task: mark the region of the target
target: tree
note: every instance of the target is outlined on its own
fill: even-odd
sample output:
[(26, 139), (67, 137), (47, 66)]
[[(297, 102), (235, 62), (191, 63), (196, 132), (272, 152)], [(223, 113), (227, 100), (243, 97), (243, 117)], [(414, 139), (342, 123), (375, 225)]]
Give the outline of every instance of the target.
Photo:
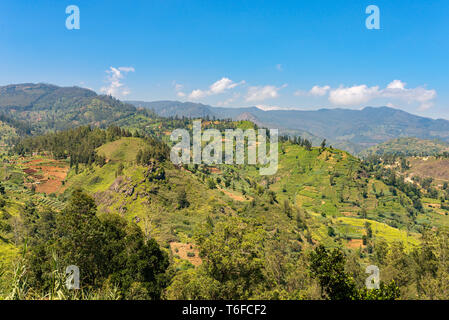
[(264, 244), (268, 234), (253, 221), (237, 217), (230, 217), (223, 221), (215, 223), (213, 227), (207, 223), (196, 238), (200, 250), (199, 254), (204, 262), (198, 268), (185, 271), (177, 274), (167, 292), (170, 299), (248, 299), (256, 295), (266, 285), (264, 273)]
[[(57, 215), (54, 222), (47, 216), (43, 215), (41, 225), (37, 232), (46, 230), (47, 234), (40, 237), (40, 241), (33, 246), (29, 257), (31, 281), (37, 288), (45, 290), (52, 287), (53, 275), (56, 267), (52, 262), (52, 257), (57, 256), (61, 267), (76, 265), (80, 270), (80, 283), (83, 288), (100, 288), (108, 281), (119, 286), (124, 298), (129, 298), (128, 294), (144, 296), (148, 299), (158, 299), (166, 283), (165, 272), (169, 264), (167, 256), (153, 239), (145, 239), (142, 230), (134, 223), (129, 223), (123, 218), (114, 214), (108, 214), (97, 218), (95, 202), (92, 197), (79, 190), (75, 190), (65, 209)], [(65, 270), (56, 270), (62, 272)]]
[(334, 249), (332, 251), (328, 251), (323, 245), (319, 245), (310, 255), (311, 262), (310, 267), (312, 277), (318, 279), (322, 290), (322, 295), (332, 300), (351, 300), (357, 298), (357, 290), (353, 280), (345, 271), (345, 259), (343, 254), (340, 250)]
[(286, 198), (283, 203), (283, 208), (284, 212), (287, 216), (288, 217), (291, 219), (292, 217), (292, 209), (288, 200)]
[(207, 181), (207, 185), (209, 189), (215, 189), (216, 187), (216, 186), (215, 182), (213, 178), (209, 178)]
[(321, 146), (320, 144), (322, 150), (324, 150), (326, 146), (326, 139), (325, 139), (321, 142)]
[(322, 290), (322, 295), (332, 300), (392, 300), (397, 299), (400, 295), (400, 290), (393, 280), (386, 284), (383, 282), (380, 283), (379, 289), (368, 289), (366, 288), (358, 289), (353, 278), (345, 271), (345, 263), (346, 259), (343, 253), (339, 249), (327, 250), (323, 245), (319, 245), (310, 255), (311, 262), (310, 267), (312, 277), (318, 279)]
[(400, 291), (398, 287), (393, 280), (386, 284), (381, 281), (379, 285), (379, 289), (370, 289), (364, 288), (359, 291), (359, 295), (358, 299), (363, 300), (394, 300), (400, 298)]
[(303, 145), (306, 149), (306, 150), (311, 151), (312, 149), (312, 144), (309, 140), (305, 139), (304, 138)]
[(368, 239), (371, 239), (373, 234), (372, 228), (371, 227), (371, 223), (367, 222), (365, 222), (366, 235)]
[(181, 188), (179, 192), (177, 197), (178, 209), (180, 209), (187, 208), (190, 204), (188, 200), (187, 199), (187, 195), (185, 189), (186, 188)]
[(77, 265), (82, 270), (81, 279), (84, 283), (93, 285), (97, 280), (105, 276), (104, 271), (107, 266), (107, 259), (103, 256), (102, 247), (104, 244), (104, 232), (102, 224), (96, 215), (96, 206), (94, 201), (91, 197), (79, 190), (75, 190), (67, 206), (56, 218), (56, 236), (58, 239), (55, 243), (55, 250), (63, 259), (68, 265)]
[(121, 176), (123, 173), (124, 167), (123, 163), (120, 162), (120, 163), (117, 170), (116, 175), (117, 176)]
[(139, 298), (150, 299), (159, 299), (163, 289), (166, 285), (167, 280), (165, 272), (169, 264), (168, 257), (159, 247), (158, 243), (153, 239), (146, 240), (140, 227), (133, 223), (129, 224), (124, 219), (117, 215), (107, 215), (103, 218), (102, 223), (104, 228), (105, 242), (103, 249), (104, 255), (109, 258), (107, 271), (108, 279), (119, 287), (123, 293), (125, 299), (130, 299), (136, 296), (138, 291)]
[(274, 204), (276, 201), (276, 203), (278, 202), (276, 197), (276, 193), (274, 191), (270, 190), (268, 192), (268, 196), (270, 204)]

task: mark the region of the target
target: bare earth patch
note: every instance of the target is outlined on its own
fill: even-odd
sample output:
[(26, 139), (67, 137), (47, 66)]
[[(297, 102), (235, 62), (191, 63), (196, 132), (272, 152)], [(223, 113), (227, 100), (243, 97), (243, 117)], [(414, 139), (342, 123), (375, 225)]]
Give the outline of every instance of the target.
[(353, 240), (349, 240), (346, 245), (349, 248), (354, 248), (354, 249), (362, 247), (362, 248), (366, 246), (363, 245), (363, 240), (361, 239), (351, 239)]
[(245, 201), (249, 201), (253, 199), (250, 197), (249, 197), (250, 199), (245, 198), (243, 195), (240, 195), (232, 193), (224, 189), (220, 188), (217, 188), (232, 199), (236, 201), (242, 202)]
[[(177, 242), (171, 242), (170, 244), (170, 248), (173, 255), (178, 255), (181, 259), (186, 260), (187, 260), (195, 266), (199, 266), (202, 262), (201, 258), (199, 256), (199, 252), (197, 248), (192, 244), (188, 244)], [(189, 252), (191, 254), (190, 255), (194, 254), (194, 256), (189, 256)]]
[(220, 174), (223, 172), (219, 169), (215, 167), (210, 167), (209, 169), (211, 173)]
[[(36, 192), (49, 194), (53, 193), (62, 192), (62, 183), (65, 179), (69, 170), (68, 166), (65, 162), (52, 159), (34, 159), (29, 161), (22, 163), (27, 166), (23, 171), (28, 175), (28, 177), (34, 180), (34, 184), (36, 188)], [(31, 188), (31, 183), (27, 185)]]

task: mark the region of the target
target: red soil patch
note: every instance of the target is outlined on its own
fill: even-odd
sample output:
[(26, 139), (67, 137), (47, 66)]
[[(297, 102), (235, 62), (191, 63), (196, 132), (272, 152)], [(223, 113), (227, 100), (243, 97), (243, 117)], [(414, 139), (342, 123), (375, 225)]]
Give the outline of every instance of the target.
[(28, 168), (23, 170), (26, 174), (30, 175), (34, 175), (37, 171), (33, 169)]
[[(170, 244), (170, 248), (173, 254), (174, 255), (178, 255), (181, 259), (186, 260), (187, 260), (195, 266), (199, 266), (202, 262), (201, 258), (199, 256), (199, 252), (195, 245), (191, 244), (186, 244), (178, 242), (171, 242)], [(187, 254), (189, 253), (193, 253), (196, 255), (191, 257)]]
[[(34, 159), (23, 163), (29, 167), (22, 170), (28, 175), (36, 182), (32, 184), (34, 184), (37, 192), (49, 194), (52, 193), (62, 192), (62, 183), (65, 179), (69, 170), (67, 164), (63, 162), (51, 159)], [(31, 187), (31, 184), (28, 185)], [(39, 172), (39, 174), (35, 173)]]
[(217, 188), (229, 197), (234, 200), (237, 201), (243, 202), (244, 201), (248, 201), (252, 200), (252, 197), (248, 197), (249, 199), (246, 198), (242, 195), (238, 195), (230, 192), (226, 190), (219, 187)]
[(361, 239), (351, 239), (353, 240), (349, 240), (346, 245), (349, 249), (350, 248), (356, 249), (362, 247), (366, 247), (363, 244), (363, 240)]
[(211, 173), (220, 174), (222, 171), (219, 169), (215, 167), (211, 167), (209, 168)]
[[(27, 165), (30, 164), (40, 163), (44, 161), (43, 159), (34, 159), (26, 161), (23, 164)], [(20, 158), (24, 160), (27, 158)]]

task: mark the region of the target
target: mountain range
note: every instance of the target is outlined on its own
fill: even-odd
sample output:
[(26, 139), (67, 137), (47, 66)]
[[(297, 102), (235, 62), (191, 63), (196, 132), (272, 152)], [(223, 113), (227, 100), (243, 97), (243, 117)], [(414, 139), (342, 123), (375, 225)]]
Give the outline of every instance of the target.
[(360, 110), (346, 109), (321, 109), (312, 111), (292, 110), (265, 110), (255, 107), (230, 108), (216, 107), (199, 103), (172, 101), (155, 101), (151, 102), (135, 101), (122, 101), (106, 95), (99, 95), (91, 90), (78, 87), (60, 87), (55, 85), (26, 83), (27, 84), (14, 84), (0, 87), (0, 109), (3, 119), (10, 119), (9, 124), (14, 127), (21, 123), (31, 123), (35, 132), (61, 130), (81, 125), (105, 126), (134, 116), (143, 108), (154, 111), (159, 116), (167, 117), (216, 118), (220, 119), (249, 120), (262, 127), (278, 128), (281, 134), (290, 134), (299, 135), (310, 140), (317, 146), (324, 138), (331, 146), (357, 154), (366, 149), (389, 140), (404, 137), (412, 137), (431, 140), (437, 139), (449, 143), (449, 121), (441, 119), (433, 119), (417, 116), (398, 109), (386, 107), (366, 107)]
[(321, 109), (312, 111), (292, 110), (271, 110), (265, 111), (256, 107), (230, 108), (214, 107), (198, 103), (173, 101), (156, 101), (152, 102), (128, 101), (130, 104), (151, 109), (161, 116), (170, 116), (230, 118), (234, 120), (250, 120), (259, 125), (270, 128), (277, 128), (283, 133), (300, 135), (312, 140), (314, 144), (320, 143), (323, 138), (335, 147), (357, 154), (363, 150), (383, 142), (400, 137), (413, 137), (424, 139), (449, 141), (449, 121), (442, 119), (435, 120), (411, 114), (401, 110), (388, 107), (366, 107), (360, 110), (346, 109)]

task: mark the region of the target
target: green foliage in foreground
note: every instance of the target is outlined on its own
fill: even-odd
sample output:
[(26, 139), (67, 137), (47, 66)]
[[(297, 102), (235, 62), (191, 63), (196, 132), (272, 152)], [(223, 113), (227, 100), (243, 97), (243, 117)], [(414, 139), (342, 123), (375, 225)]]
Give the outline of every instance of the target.
[[(255, 298), (286, 299), (303, 299), (318, 298), (318, 292), (321, 298), (336, 300), (393, 300), (399, 298), (400, 294), (399, 288), (395, 284), (394, 280), (387, 284), (381, 283), (379, 289), (373, 289), (359, 288), (356, 282), (346, 270), (346, 256), (340, 249), (327, 250), (324, 246), (318, 246), (309, 254), (296, 255), (296, 263), (284, 260), (281, 264), (271, 264), (266, 262), (275, 260), (279, 261), (280, 253), (276, 248), (283, 245), (271, 237), (259, 226), (253, 221), (235, 217), (231, 217), (213, 227), (205, 228), (197, 238), (201, 248), (200, 254), (204, 262), (199, 268), (180, 271), (174, 278), (166, 293), (168, 298), (175, 299), (251, 299)], [(321, 290), (310, 291), (310, 287), (317, 289)]]
[[(73, 193), (71, 200), (65, 209), (53, 219), (47, 216), (45, 220), (36, 212), (35, 222), (28, 226), (29, 235), (33, 240), (33, 244), (30, 249), (19, 262), (13, 274), (12, 287), (7, 297), (21, 299), (46, 297), (49, 293), (53, 297), (53, 292), (58, 289), (63, 289), (61, 283), (56, 283), (67, 266), (72, 265), (78, 266), (80, 270), (80, 282), (83, 286), (77, 296), (70, 294), (72, 298), (78, 298), (91, 292), (99, 292), (113, 288), (120, 288), (116, 296), (128, 299), (159, 299), (166, 280), (165, 273), (169, 263), (167, 256), (153, 239), (145, 238), (140, 228), (134, 224), (130, 224), (118, 216), (112, 215), (97, 217), (95, 204), (92, 198), (78, 190)], [(51, 232), (43, 237), (42, 229)]]
[(321, 287), (323, 296), (333, 300), (393, 300), (399, 298), (400, 291), (393, 281), (386, 285), (382, 282), (379, 288), (370, 290), (366, 288), (358, 289), (354, 280), (345, 270), (345, 259), (344, 254), (340, 251), (335, 249), (328, 251), (324, 246), (320, 245), (311, 254), (311, 265), (310, 267), (313, 277), (318, 279)]

